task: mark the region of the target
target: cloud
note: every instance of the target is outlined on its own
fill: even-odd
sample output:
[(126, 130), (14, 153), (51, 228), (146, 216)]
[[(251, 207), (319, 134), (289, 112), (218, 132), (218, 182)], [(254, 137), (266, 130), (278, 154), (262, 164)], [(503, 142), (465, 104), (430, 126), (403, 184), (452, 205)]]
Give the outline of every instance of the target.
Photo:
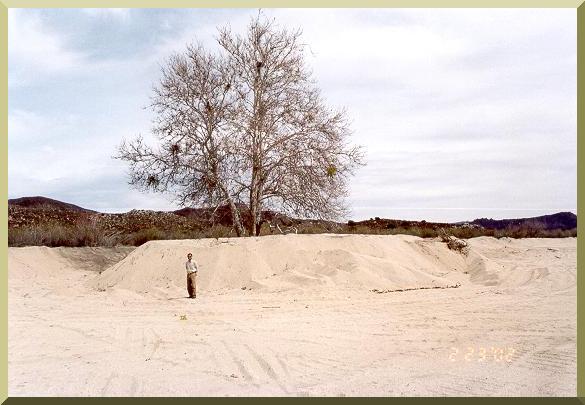
[(187, 13), (179, 18), (180, 24), (173, 30), (169, 29), (172, 25), (169, 21), (169, 17), (163, 18), (161, 22), (161, 28), (165, 34), (161, 36), (161, 40), (148, 51), (148, 60), (155, 64), (163, 63), (171, 54), (183, 52), (188, 44), (194, 44), (198, 43), (210, 50), (219, 51), (219, 46), (216, 39), (218, 35), (218, 28), (228, 26), (236, 33), (243, 32), (250, 20), (251, 15), (244, 12), (236, 12), (233, 10), (227, 10), (216, 9)]
[[(104, 125), (99, 125), (99, 119), (94, 122), (83, 116), (73, 115), (52, 116), (24, 110), (12, 110), (9, 114), (9, 134), (8, 141), (9, 155), (8, 164), (9, 196), (14, 197), (34, 194), (69, 195), (86, 193), (91, 196), (107, 191), (107, 182), (111, 182), (117, 191), (123, 191), (119, 198), (111, 198), (118, 204), (125, 199), (123, 194), (132, 193), (128, 190), (125, 164), (112, 158), (122, 138), (135, 134), (138, 128), (133, 127), (117, 126), (115, 122)], [(88, 202), (87, 208), (92, 208), (90, 197), (83, 200)], [(99, 184), (101, 188), (92, 189), (90, 184)]]
[(130, 18), (131, 9), (127, 8), (83, 8), (82, 11), (85, 14), (92, 17), (105, 18), (112, 18), (127, 22)]
[(82, 52), (72, 50), (67, 45), (67, 39), (48, 27), (38, 15), (32, 12), (28, 12), (18, 9), (10, 8), (8, 14), (8, 36), (9, 80), (12, 84), (26, 82), (27, 77), (46, 72), (50, 73), (67, 71), (77, 68), (85, 62), (86, 55)]
[[(66, 21), (73, 19), (75, 26), (68, 30), (63, 26), (53, 12), (49, 13), (45, 10), (13, 9), (9, 9), (8, 22), (9, 38), (8, 42), (9, 88), (40, 86), (56, 80), (83, 80), (105, 74), (116, 75), (120, 69), (127, 68), (128, 60), (117, 55), (102, 55), (98, 46), (93, 40), (87, 41), (83, 34), (95, 37), (95, 33), (89, 27), (105, 24), (111, 25), (107, 21), (110, 17), (120, 21), (128, 21), (130, 9), (83, 9), (72, 15), (56, 16)], [(141, 65), (137, 61), (133, 60), (132, 70)], [(86, 28), (88, 32), (79, 32), (78, 25)]]
[[(432, 9), (269, 9), (262, 12), (284, 26), (302, 28), (308, 52), (307, 63), (330, 106), (347, 108), (354, 134), (353, 140), (365, 146), (369, 162), (351, 181), (351, 201), (354, 219), (372, 216), (402, 217), (428, 215), (428, 219), (462, 220), (484, 215), (535, 213), (540, 210), (576, 208), (576, 10)], [(10, 10), (10, 36), (9, 191), (13, 197), (55, 191), (60, 195), (104, 209), (119, 207), (174, 207), (166, 199), (138, 193), (126, 187), (125, 164), (109, 159), (120, 139), (149, 131), (151, 114), (140, 108), (148, 104), (149, 87), (158, 80), (158, 64), (196, 39), (214, 49), (218, 25), (230, 24), (234, 32), (242, 32), (257, 10), (192, 9), (180, 10), (136, 10), (104, 9), (45, 12)], [(43, 69), (44, 59), (53, 65)], [(14, 85), (27, 82), (28, 88)]]
[[(438, 215), (461, 220), (476, 207), (492, 211), (514, 209), (524, 212), (543, 207), (563, 209), (576, 207), (576, 85), (575, 11), (555, 10), (554, 19), (547, 10), (503, 10), (446, 10), (442, 11), (412, 10), (405, 19), (401, 10), (371, 10), (379, 18), (355, 20), (352, 14), (339, 9), (327, 15), (301, 10), (277, 10), (277, 14), (292, 25), (303, 24), (306, 39), (315, 55), (310, 61), (326, 97), (334, 104), (346, 106), (353, 120), (354, 140), (367, 147), (369, 166), (361, 169), (351, 183), (354, 216), (369, 212), (379, 215), (373, 208), (412, 207), (417, 213), (441, 208)], [(444, 212), (451, 206), (454, 212)]]

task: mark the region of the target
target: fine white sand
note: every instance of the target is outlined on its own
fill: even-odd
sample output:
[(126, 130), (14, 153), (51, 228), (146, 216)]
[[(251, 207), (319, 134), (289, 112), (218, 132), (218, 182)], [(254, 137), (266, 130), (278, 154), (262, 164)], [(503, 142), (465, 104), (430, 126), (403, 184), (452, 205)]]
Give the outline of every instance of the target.
[[(290, 235), (253, 238), (150, 242), (136, 249), (9, 247), (9, 396), (204, 396), (208, 395), (349, 396), (361, 395), (486, 396), (576, 396), (576, 239), (471, 239), (468, 256), (451, 251), (442, 242), (406, 236), (348, 235)], [(187, 299), (184, 264), (187, 252), (192, 252), (199, 265), (197, 300)]]

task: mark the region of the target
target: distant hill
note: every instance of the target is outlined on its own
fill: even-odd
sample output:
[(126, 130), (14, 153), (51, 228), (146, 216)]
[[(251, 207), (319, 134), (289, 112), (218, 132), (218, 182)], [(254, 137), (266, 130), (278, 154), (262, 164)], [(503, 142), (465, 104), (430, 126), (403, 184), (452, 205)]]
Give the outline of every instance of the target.
[(470, 223), (481, 226), (487, 229), (494, 229), (499, 230), (524, 227), (529, 228), (533, 228), (549, 230), (554, 230), (558, 229), (563, 230), (570, 230), (577, 227), (577, 216), (570, 212), (560, 212), (555, 214), (536, 217), (515, 219), (504, 219), (498, 220), (483, 218), (474, 220)]
[[(50, 246), (107, 246), (119, 244), (136, 245), (155, 239), (190, 239), (235, 236), (232, 226), (232, 218), (229, 206), (225, 205), (215, 208), (185, 208), (173, 211), (132, 210), (125, 213), (101, 213), (72, 204), (40, 196), (8, 199), (9, 246), (45, 245)], [(482, 218), (470, 222), (452, 223), (438, 223), (423, 221), (411, 221), (395, 219), (373, 218), (361, 221), (350, 221), (343, 223), (320, 220), (295, 218), (266, 209), (262, 214), (261, 235), (293, 232), (297, 233), (390, 234), (408, 234), (423, 237), (436, 237), (444, 230), (456, 237), (465, 238), (483, 236), (523, 238), (530, 237), (563, 237), (576, 236), (577, 217), (573, 213), (565, 212), (531, 218), (497, 220)], [(251, 216), (246, 206), (240, 205), (240, 215), (246, 230), (251, 221)]]
[(97, 211), (95, 211), (83, 208), (73, 204), (67, 203), (49, 198), (40, 196), (35, 196), (33, 197), (25, 197), (13, 199), (8, 199), (8, 205), (17, 206), (28, 208), (40, 208), (47, 209), (66, 210), (71, 211), (92, 213)]

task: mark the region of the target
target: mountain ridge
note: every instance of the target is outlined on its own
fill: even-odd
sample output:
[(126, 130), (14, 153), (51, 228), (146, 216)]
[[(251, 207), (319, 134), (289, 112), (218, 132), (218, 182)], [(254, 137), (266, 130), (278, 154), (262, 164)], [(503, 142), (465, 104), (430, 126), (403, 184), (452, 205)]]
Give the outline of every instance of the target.
[[(480, 226), (486, 229), (494, 229), (499, 230), (514, 227), (526, 226), (537, 227), (548, 230), (555, 229), (560, 229), (564, 230), (576, 228), (577, 224), (577, 215), (567, 210), (555, 213), (533, 217), (496, 219), (488, 218), (477, 218), (469, 221), (441, 222), (416, 221), (380, 218), (357, 221), (350, 220), (349, 223), (357, 225), (370, 225), (382, 223), (392, 229), (394, 223), (406, 225), (406, 223), (424, 223), (440, 225), (462, 225), (466, 224)], [(89, 209), (70, 203), (42, 196), (31, 196), (8, 199), (8, 205), (31, 209), (42, 209), (68, 211), (106, 215), (122, 215), (141, 212), (146, 212), (156, 214), (174, 214), (182, 217), (203, 220), (210, 220), (214, 215), (220, 224), (228, 226), (231, 222), (231, 215), (227, 206), (222, 206), (218, 208), (192, 207), (185, 207), (177, 210), (167, 211), (136, 209), (120, 213), (105, 213)], [(269, 219), (278, 216), (291, 221), (304, 221), (266, 209), (263, 214)]]
[[(231, 212), (228, 205), (215, 208), (192, 208), (188, 207), (173, 211), (133, 210), (123, 213), (102, 213), (50, 198), (35, 196), (8, 200), (8, 226), (9, 246), (45, 245), (50, 246), (92, 246), (139, 245), (150, 240), (191, 239), (229, 237), (234, 237)], [(383, 235), (406, 234), (426, 238), (440, 236), (444, 231), (458, 238), (470, 238), (480, 236), (523, 238), (530, 237), (573, 237), (577, 234), (575, 213), (563, 212), (539, 217), (497, 220), (482, 218), (466, 222), (450, 223), (374, 218), (358, 221), (349, 220), (345, 223), (313, 219), (294, 218), (271, 210), (264, 210), (261, 217), (260, 236), (283, 233), (316, 234), (328, 233), (349, 234), (379, 234)], [(247, 230), (251, 222), (251, 216), (246, 207), (242, 205), (241, 218)]]

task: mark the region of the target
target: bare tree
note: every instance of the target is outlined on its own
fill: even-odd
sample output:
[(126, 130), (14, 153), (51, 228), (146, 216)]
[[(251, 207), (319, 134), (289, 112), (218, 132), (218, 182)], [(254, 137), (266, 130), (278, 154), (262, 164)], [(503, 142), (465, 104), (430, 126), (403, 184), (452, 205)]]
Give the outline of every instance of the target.
[(155, 92), (153, 103), (158, 119), (153, 131), (161, 141), (160, 149), (154, 150), (144, 145), (141, 138), (121, 145), (118, 157), (131, 163), (131, 183), (141, 188), (175, 193), (180, 203), (213, 206), (229, 203), (237, 235), (244, 235), (239, 206), (247, 205), (251, 218), (248, 228), (249, 235), (258, 235), (264, 209), (268, 207), (297, 216), (335, 219), (346, 211), (344, 199), (347, 193), (347, 182), (354, 169), (362, 163), (363, 156), (360, 147), (348, 145), (350, 132), (345, 112), (333, 110), (327, 107), (304, 61), (305, 45), (300, 42), (301, 32), (280, 28), (259, 14), (249, 25), (245, 36), (233, 34), (229, 28), (220, 29), (218, 39), (222, 56), (212, 56), (199, 47), (189, 47), (185, 55), (174, 56), (163, 70), (163, 77)]
[(237, 74), (238, 109), (236, 127), (242, 139), (240, 155), (244, 157), (248, 167), (247, 187), (249, 208), (252, 219), (249, 231), (251, 235), (258, 234), (263, 206), (269, 205), (281, 211), (305, 217), (311, 216), (326, 219), (336, 218), (346, 210), (342, 199), (346, 194), (347, 177), (362, 160), (361, 148), (348, 146), (347, 141), (350, 132), (343, 111), (332, 111), (325, 106), (316, 85), (304, 63), (305, 46), (300, 42), (301, 32), (278, 28), (273, 21), (262, 19), (260, 15), (250, 23), (246, 36), (234, 35), (227, 27), (220, 30), (219, 43), (227, 53), (231, 68)]
[(208, 53), (199, 46), (188, 46), (185, 55), (174, 55), (162, 69), (162, 76), (159, 85), (155, 87), (151, 106), (157, 115), (151, 132), (161, 141), (157, 149), (144, 144), (142, 136), (129, 143), (123, 140), (116, 157), (130, 163), (130, 183), (139, 189), (173, 193), (180, 205), (190, 204), (216, 207), (223, 204), (229, 204), (235, 229), (239, 237), (245, 233), (236, 203), (243, 188), (239, 180), (243, 174), (238, 172), (238, 155), (231, 152), (236, 149), (229, 124), (232, 120), (233, 106), (236, 95), (233, 90), (234, 77), (227, 68), (228, 64), (220, 57)]

